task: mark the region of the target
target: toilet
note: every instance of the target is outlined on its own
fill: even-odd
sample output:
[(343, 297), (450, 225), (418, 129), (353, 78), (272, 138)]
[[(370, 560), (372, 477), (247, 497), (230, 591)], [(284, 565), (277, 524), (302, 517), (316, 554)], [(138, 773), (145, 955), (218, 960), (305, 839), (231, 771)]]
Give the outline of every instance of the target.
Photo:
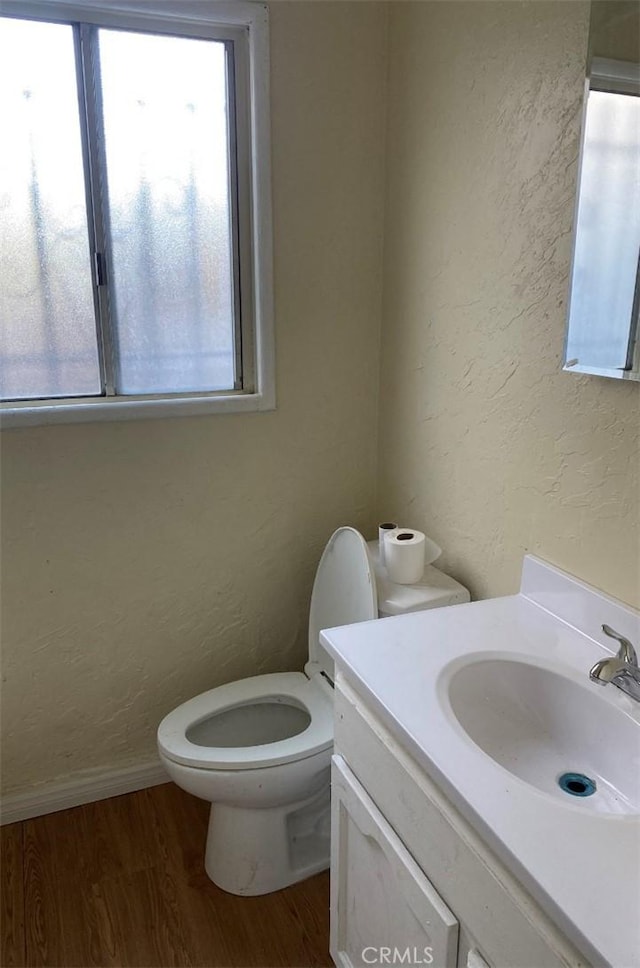
[(211, 880), (223, 890), (237, 895), (258, 895), (278, 890), (328, 867), (330, 843), (330, 765), (333, 743), (333, 662), (319, 642), (320, 630), (469, 600), (469, 592), (454, 580), (428, 565), (420, 583), (401, 586), (389, 581), (378, 559), (377, 541), (368, 544), (355, 528), (342, 527), (332, 535), (322, 555), (315, 578), (309, 615), (309, 659), (302, 673), (291, 672), (261, 675), (232, 682), (202, 693), (173, 710), (160, 723), (157, 736), (160, 758), (169, 776), (182, 789), (212, 803), (205, 852), (205, 869)]

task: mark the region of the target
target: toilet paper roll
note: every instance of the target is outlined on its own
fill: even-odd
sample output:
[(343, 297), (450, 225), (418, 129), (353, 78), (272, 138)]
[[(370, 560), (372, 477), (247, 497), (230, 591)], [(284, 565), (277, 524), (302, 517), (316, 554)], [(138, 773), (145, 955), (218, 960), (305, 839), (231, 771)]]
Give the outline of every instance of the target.
[(424, 533), (408, 528), (399, 528), (398, 530), (387, 534), (385, 541), (385, 561), (387, 573), (391, 581), (400, 584), (412, 584), (420, 581), (424, 572), (426, 539)]
[(396, 523), (386, 522), (379, 524), (378, 528), (379, 550), (379, 560), (381, 565), (385, 565), (385, 540), (388, 535), (398, 530), (398, 526)]

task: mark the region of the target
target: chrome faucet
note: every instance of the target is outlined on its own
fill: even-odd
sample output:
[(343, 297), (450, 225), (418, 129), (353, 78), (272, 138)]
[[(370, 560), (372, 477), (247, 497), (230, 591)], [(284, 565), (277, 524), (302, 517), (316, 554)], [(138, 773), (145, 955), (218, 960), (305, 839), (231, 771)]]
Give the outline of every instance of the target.
[(590, 670), (590, 679), (602, 685), (612, 683), (636, 701), (640, 701), (640, 671), (636, 652), (630, 641), (607, 625), (603, 624), (602, 629), (606, 635), (618, 641), (620, 645), (617, 655), (604, 659), (599, 660)]

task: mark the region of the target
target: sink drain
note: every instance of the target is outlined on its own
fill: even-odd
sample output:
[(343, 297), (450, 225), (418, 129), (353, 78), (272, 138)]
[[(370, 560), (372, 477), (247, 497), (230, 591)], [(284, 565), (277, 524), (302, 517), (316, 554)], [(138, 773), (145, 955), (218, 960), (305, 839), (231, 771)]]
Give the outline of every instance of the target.
[(561, 789), (570, 795), (580, 797), (586, 797), (596, 793), (596, 782), (585, 775), (580, 773), (565, 773), (559, 777), (558, 782)]

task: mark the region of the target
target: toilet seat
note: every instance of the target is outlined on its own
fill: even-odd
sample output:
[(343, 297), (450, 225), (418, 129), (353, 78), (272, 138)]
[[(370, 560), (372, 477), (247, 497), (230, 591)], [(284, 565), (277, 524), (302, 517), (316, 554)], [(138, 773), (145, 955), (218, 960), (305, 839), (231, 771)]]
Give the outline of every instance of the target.
[[(278, 765), (305, 758), (331, 747), (333, 740), (333, 710), (331, 700), (325, 693), (322, 685), (300, 673), (276, 673), (241, 679), (207, 691), (182, 704), (166, 716), (158, 729), (158, 743), (160, 751), (169, 759), (183, 765), (205, 770), (249, 770)], [(191, 742), (187, 737), (188, 730), (200, 722), (232, 708), (270, 700), (277, 703), (290, 700), (290, 704), (305, 709), (310, 717), (310, 723), (302, 732), (279, 741), (244, 747), (220, 747), (202, 746)]]

